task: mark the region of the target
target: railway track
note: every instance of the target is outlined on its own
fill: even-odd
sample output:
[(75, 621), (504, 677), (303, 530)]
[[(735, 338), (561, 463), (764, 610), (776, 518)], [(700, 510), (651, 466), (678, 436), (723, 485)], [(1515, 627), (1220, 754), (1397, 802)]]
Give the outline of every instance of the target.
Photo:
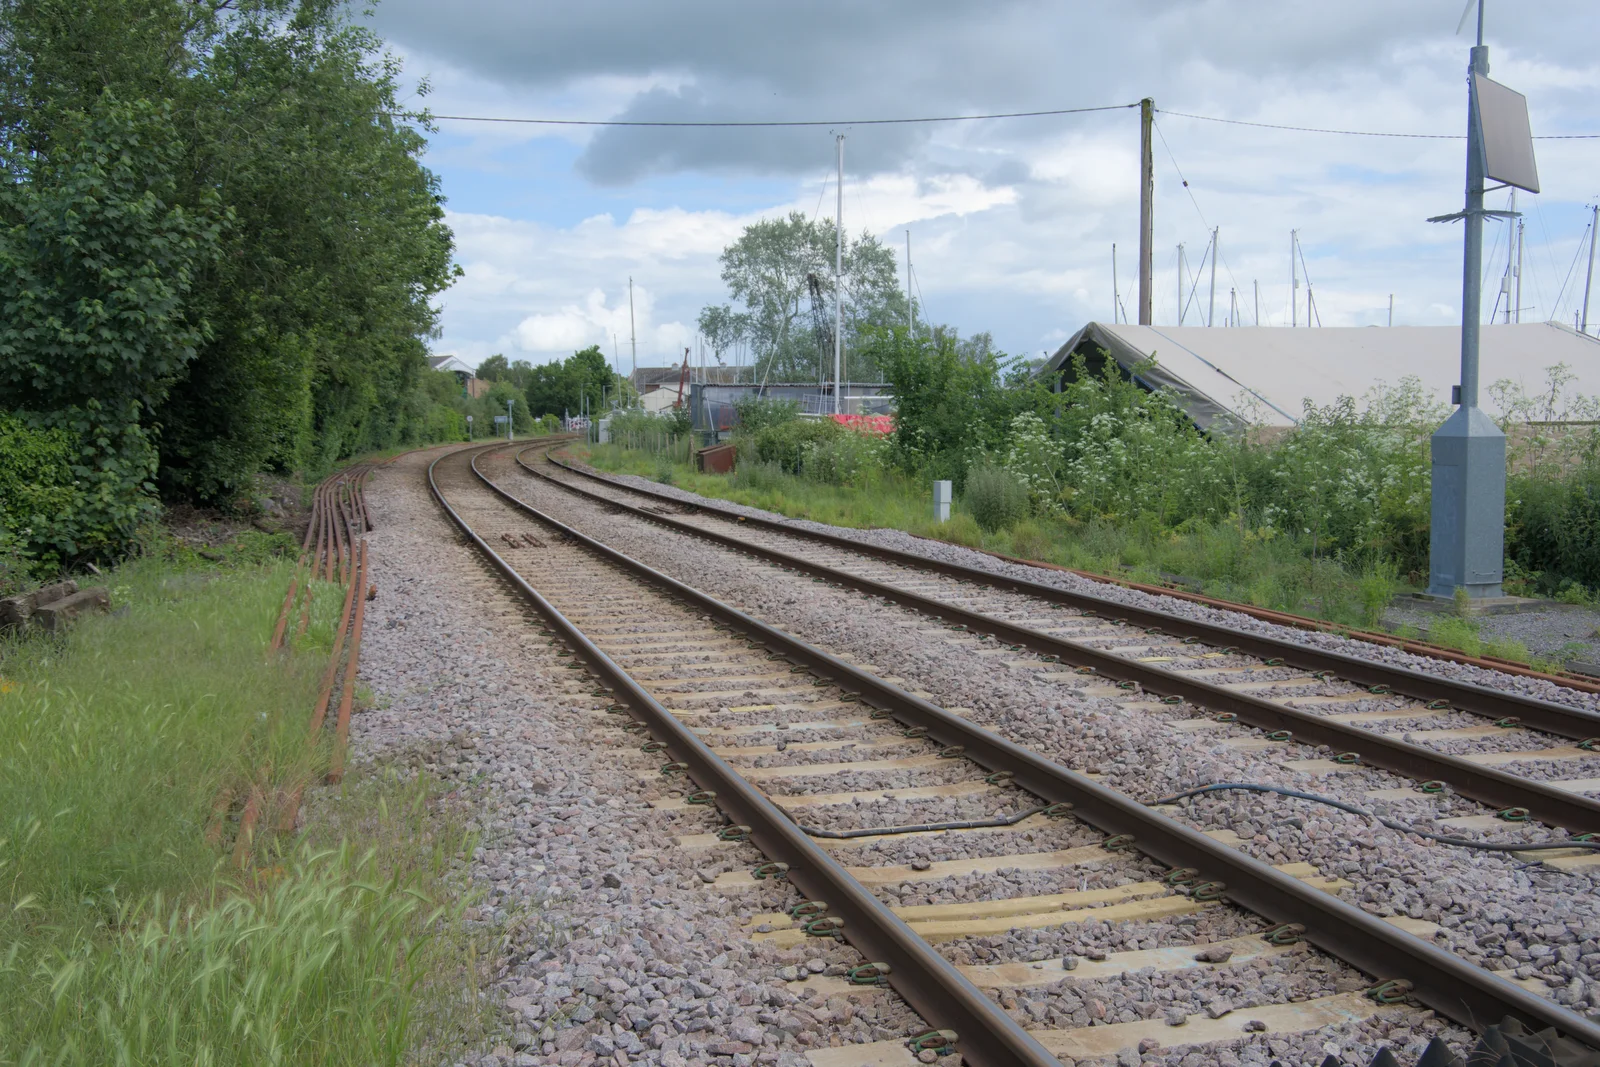
[[(616, 737), (657, 762), (641, 772), (661, 789), (660, 809), (682, 814), (681, 847), (707, 850), (725, 869), (708, 890), (754, 896), (751, 937), (804, 943), (812, 937), (843, 938), (863, 959), (846, 980), (861, 992), (892, 987), (929, 1025), (884, 1049), (861, 1045), (811, 1054), (818, 1066), (903, 1062), (957, 1050), (968, 1063), (1056, 1063), (1154, 1047), (1273, 1040), (1330, 1026), (1427, 1028), (1417, 1002), (1466, 1024), (1509, 1017), (1600, 1047), (1600, 1027), (1412, 935), (1415, 923), (1377, 919), (1332, 895), (1343, 885), (1300, 863), (1273, 867), (1241, 853), (1226, 832), (1203, 834), (982, 728), (846, 660), (805, 643), (613, 550), (517, 499), (481, 471), (477, 459), (494, 448), (450, 453), (429, 468), (435, 498), (485, 557), (535, 608), (615, 701)], [(1209, 983), (1243, 969), (1254, 982), (1244, 1004), (1223, 1003)]]
[[(1532, 819), (1582, 836), (1600, 830), (1600, 763), (1600, 713), (1341, 654), (915, 555), (705, 505), (692, 505), (603, 479), (543, 455), (530, 464), (525, 449), (517, 458), (522, 469), (605, 506), (915, 610), (1039, 659), (1012, 665), (1040, 670), (1055, 662), (1088, 675), (1044, 671), (1045, 678), (1094, 692), (1093, 677), (1125, 688), (1136, 699), (1163, 699), (1183, 717), (1169, 723), (1177, 733), (1245, 746), (1311, 744), (1332, 749), (1333, 758), (1285, 758), (1287, 769), (1316, 776), (1373, 766), (1404, 776), (1431, 792), (1445, 786), (1490, 808), (1449, 828), (1474, 831)], [(1570, 850), (1548, 857), (1555, 866), (1570, 869), (1600, 867), (1600, 855)], [(1376, 803), (1401, 799), (1413, 788), (1377, 790)]]

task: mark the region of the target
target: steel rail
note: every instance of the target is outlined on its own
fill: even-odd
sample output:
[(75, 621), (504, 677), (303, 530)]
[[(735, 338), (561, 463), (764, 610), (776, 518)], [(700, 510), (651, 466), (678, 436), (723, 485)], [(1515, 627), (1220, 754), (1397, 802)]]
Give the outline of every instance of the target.
[(1068, 663), (1089, 668), (1098, 676), (1134, 684), (1159, 696), (1174, 697), (1216, 713), (1234, 715), (1242, 723), (1269, 731), (1289, 731), (1294, 741), (1328, 746), (1340, 753), (1357, 755), (1360, 762), (1424, 781), (1443, 780), (1465, 796), (1499, 809), (1526, 808), (1531, 818), (1581, 834), (1600, 828), (1600, 802), (1454, 756), (1236, 691), (1151, 664), (1141, 663), (1077, 642), (859, 576), (596, 494), (553, 478), (522, 461), (520, 452), (516, 461), (525, 470), (556, 485), (652, 523), (664, 525), (863, 592)]
[(966, 758), (992, 772), (1011, 771), (1013, 783), (1049, 803), (1072, 803), (1076, 816), (1110, 835), (1130, 835), (1139, 851), (1174, 868), (1190, 867), (1222, 885), (1227, 900), (1275, 922), (1300, 924), (1306, 940), (1372, 977), (1410, 981), (1415, 999), (1475, 1032), (1507, 1016), (1557, 1030), (1600, 1050), (1600, 1024), (1567, 1010), (1303, 882), (976, 725), (658, 571), (554, 519), (497, 486), (473, 467), (481, 480), (514, 507), (561, 531), (565, 537), (831, 681), (907, 725), (925, 727), (928, 737), (947, 746), (961, 745)]
[[(842, 936), (870, 961), (889, 964), (888, 982), (929, 1024), (956, 1032), (963, 1059), (977, 1067), (1021, 1066), (1060, 1067), (1060, 1062), (813, 841), (770, 800), (735, 771), (534, 588), (451, 507), (437, 483), (433, 469), (454, 452), (434, 460), (428, 467), (429, 488), (442, 509), (479, 551), (547, 621), (659, 741), (665, 742), (673, 761), (687, 765), (687, 773), (701, 789), (712, 792), (715, 806), (737, 824), (751, 827), (750, 841), (767, 856), (788, 866), (785, 877), (810, 900), (827, 902), (829, 915), (843, 918)], [(584, 535), (534, 511), (536, 516), (579, 544), (595, 547)], [(471, 458), (472, 472), (504, 500), (520, 504), (476, 470), (476, 454)], [(498, 444), (479, 449), (479, 454), (506, 445)]]
[(1577, 741), (1600, 737), (1600, 714), (1521, 694), (1509, 693), (1470, 682), (1438, 678), (1412, 668), (1372, 662), (1350, 654), (1321, 649), (1266, 635), (1232, 629), (1226, 625), (1168, 614), (1159, 610), (1121, 603), (1092, 593), (1076, 592), (1041, 583), (784, 523), (701, 502), (686, 501), (616, 482), (545, 454), (548, 461), (575, 475), (629, 492), (653, 496), (676, 506), (708, 512), (718, 517), (964, 580), (1063, 604), (1116, 621), (1121, 621), (1179, 636), (1191, 636), (1221, 647), (1231, 646), (1260, 658), (1277, 658), (1304, 670), (1328, 670), (1347, 680), (1364, 686), (1385, 685), (1395, 692), (1428, 702), (1443, 699), (1462, 709), (1496, 719), (1519, 717), (1526, 726)]

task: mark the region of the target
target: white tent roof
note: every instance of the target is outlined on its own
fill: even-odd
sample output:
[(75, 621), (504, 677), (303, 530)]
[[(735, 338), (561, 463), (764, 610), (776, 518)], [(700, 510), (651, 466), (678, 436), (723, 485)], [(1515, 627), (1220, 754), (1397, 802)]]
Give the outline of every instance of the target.
[[(1139, 376), (1147, 386), (1172, 390), (1202, 429), (1221, 417), (1288, 427), (1298, 420), (1305, 398), (1322, 407), (1342, 396), (1360, 399), (1380, 383), (1394, 385), (1407, 376), (1418, 378), (1446, 402), (1460, 375), (1460, 327), (1232, 328), (1149, 326), (1090, 323), (1068, 340), (1037, 372), (1041, 376), (1063, 365), (1074, 351), (1103, 349), (1127, 371), (1154, 357), (1155, 365)], [(1600, 340), (1557, 323), (1489, 324), (1481, 329), (1480, 407), (1497, 415), (1488, 386), (1509, 378), (1534, 395), (1546, 387), (1546, 369), (1562, 363), (1576, 376), (1570, 388), (1589, 396), (1600, 394)]]

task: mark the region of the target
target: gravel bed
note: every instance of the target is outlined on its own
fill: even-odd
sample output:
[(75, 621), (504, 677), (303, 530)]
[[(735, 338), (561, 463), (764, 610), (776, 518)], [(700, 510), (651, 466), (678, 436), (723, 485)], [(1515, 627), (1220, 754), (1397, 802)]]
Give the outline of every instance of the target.
[(529, 641), (520, 626), (502, 626), (486, 609), (514, 607), (445, 524), (422, 483), (426, 457), (412, 455), (374, 473), (366, 494), (376, 527), (369, 537), (378, 596), (368, 606), (360, 675), (379, 703), (351, 723), (352, 756), (357, 762), (418, 763), (453, 784), (482, 836), (482, 846), (461, 864), (460, 877), (481, 894), (474, 920), (491, 928), (501, 949), (493, 992), (504, 1001), (505, 1034), (498, 1046), (475, 1051), (460, 1062), (488, 1067), (621, 1062), (807, 1065), (803, 1050), (831, 1042), (899, 1039), (920, 1022), (895, 995), (823, 996), (779, 979), (783, 967), (837, 974), (862, 960), (848, 947), (819, 939), (792, 950), (749, 940), (748, 916), (797, 902), (786, 885), (732, 898), (704, 888), (702, 854), (670, 846), (672, 835), (714, 829), (716, 818), (698, 811), (681, 815), (653, 810), (637, 775), (650, 769), (647, 757), (598, 741), (598, 701), (543, 641)]
[[(1520, 640), (1530, 651), (1550, 655), (1565, 661), (1575, 659), (1593, 662), (1600, 661), (1600, 611), (1590, 608), (1541, 600), (1536, 606), (1514, 612), (1476, 616), (1472, 618), (1482, 640)], [(1438, 611), (1431, 611), (1397, 600), (1384, 614), (1384, 624), (1394, 629), (1402, 625), (1414, 626), (1426, 637), (1429, 629), (1448, 616)]]
[[(1334, 796), (1370, 809), (1378, 807), (1364, 792), (1411, 784), (1372, 768), (1316, 777), (1289, 771), (1279, 761), (1333, 754), (1297, 745), (1258, 751), (1230, 749), (1216, 736), (1176, 736), (1143, 710), (1121, 708), (1111, 697), (1068, 696), (1060, 687), (981, 656), (978, 642), (946, 643), (900, 623), (919, 617), (902, 609), (805, 579), (671, 531), (628, 521), (539, 481), (504, 473), (503, 482), (518, 494), (621, 550), (831, 651), (849, 653), (932, 693), (936, 703), (972, 708), (971, 719), (1072, 768), (1107, 773), (1105, 784), (1144, 799), (1220, 780), (1272, 782)], [(1513, 857), (1425, 844), (1365, 819), (1287, 798), (1241, 794), (1228, 800), (1195, 800), (1180, 816), (1201, 829), (1233, 828), (1256, 857), (1272, 863), (1304, 861), (1357, 884), (1340, 895), (1376, 913), (1435, 915), (1445, 929), (1439, 942), (1489, 966), (1497, 965), (1496, 949), (1476, 943), (1498, 925), (1549, 950), (1523, 965), (1566, 984), (1552, 996), (1579, 1010), (1600, 1010), (1600, 899), (1592, 875), (1531, 870)], [(1464, 679), (1485, 682), (1593, 709), (1596, 699), (1544, 683), (1416, 657), (1339, 638), (1279, 628), (1234, 614), (1166, 599), (1169, 610)], [(1157, 598), (1009, 563), (884, 531), (839, 531), (995, 569), (1138, 603), (1156, 604)], [(1439, 810), (1444, 818), (1485, 812), (1455, 797), (1419, 797), (1390, 810)], [(1363, 701), (1338, 705), (1339, 713), (1369, 710)], [(1461, 836), (1498, 839), (1496, 832), (1459, 831)], [(1567, 979), (1569, 970), (1590, 984), (1576, 990)], [(1231, 727), (1224, 736), (1260, 736)]]
[[(887, 529), (860, 530), (795, 519), (726, 501), (708, 499), (682, 489), (653, 483), (637, 476), (599, 473), (626, 488), (657, 492), (683, 501), (717, 506), (737, 513), (777, 520), (799, 528), (820, 531), (854, 540), (1041, 583), (1115, 602), (1161, 611), (1174, 616), (1221, 624), (1239, 630), (1409, 668), (1439, 677), (1470, 682), (1600, 712), (1600, 694), (1581, 693), (1540, 679), (1509, 675), (1477, 666), (1455, 664), (1331, 634), (1285, 627), (1234, 612), (1094, 581), (1076, 575), (1004, 561), (980, 552)], [(1497, 625), (1515, 616), (1489, 616)]]

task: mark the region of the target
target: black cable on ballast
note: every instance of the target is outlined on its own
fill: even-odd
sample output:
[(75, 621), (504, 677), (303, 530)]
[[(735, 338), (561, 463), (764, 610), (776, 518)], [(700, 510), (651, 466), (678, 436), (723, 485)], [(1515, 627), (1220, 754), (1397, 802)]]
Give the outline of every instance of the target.
[(1275, 794), (1313, 801), (1361, 816), (1376, 819), (1386, 827), (1404, 833), (1412, 834), (1447, 845), (1487, 851), (1506, 852), (1535, 851), (1576, 848), (1600, 851), (1600, 841), (1578, 840), (1532, 843), (1481, 842), (1463, 838), (1440, 835), (1418, 829), (1336, 799), (1282, 787), (1253, 783), (1217, 783), (1155, 801), (1155, 805), (1169, 804), (1201, 794), (1223, 791), (1246, 791)]
[(1031, 816), (1045, 812), (1050, 806), (1046, 805), (991, 819), (959, 821), (884, 828), (866, 828), (843, 831), (830, 830), (808, 826), (796, 822), (797, 827), (810, 836), (831, 839), (847, 839), (871, 836), (884, 836), (910, 833), (997, 827), (1013, 825)]

